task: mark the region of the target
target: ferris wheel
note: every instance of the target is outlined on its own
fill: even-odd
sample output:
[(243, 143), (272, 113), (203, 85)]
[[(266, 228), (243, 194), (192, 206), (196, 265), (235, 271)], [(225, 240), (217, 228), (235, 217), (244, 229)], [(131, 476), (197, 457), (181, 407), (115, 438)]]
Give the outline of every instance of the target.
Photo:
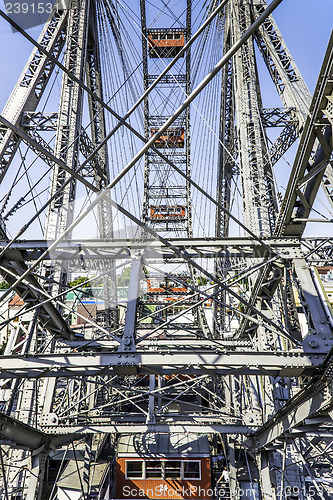
[[(37, 42), (9, 11), (0, 14), (32, 47), (31, 54), (0, 116), (0, 180), (1, 366), (0, 498), (60, 498), (70, 492), (80, 498), (130, 498), (142, 490), (147, 498), (185, 498), (181, 488), (190, 488), (192, 498), (329, 499), (332, 492), (332, 338), (333, 317), (328, 294), (333, 235), (329, 226), (333, 205), (332, 135), (333, 107), (333, 39), (329, 43), (312, 97), (272, 15), (282, 0), (214, 0), (148, 1), (74, 0), (54, 4)], [(312, 222), (318, 224), (320, 234), (308, 232)], [(148, 492), (155, 480), (160, 490)], [(206, 488), (201, 497), (192, 488)]]

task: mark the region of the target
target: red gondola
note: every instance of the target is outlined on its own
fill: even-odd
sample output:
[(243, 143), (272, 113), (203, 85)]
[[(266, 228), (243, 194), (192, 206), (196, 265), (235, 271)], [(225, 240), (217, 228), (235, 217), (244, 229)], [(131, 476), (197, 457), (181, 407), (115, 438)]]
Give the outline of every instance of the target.
[[(157, 148), (184, 148), (185, 140), (185, 131), (183, 127), (177, 128), (178, 127), (173, 127), (168, 129), (155, 141), (154, 146)], [(151, 138), (158, 132), (158, 128), (151, 128)]]
[(167, 30), (159, 29), (149, 29), (147, 34), (148, 40), (149, 56), (152, 58), (174, 58), (185, 45), (185, 31), (180, 29)]
[(169, 221), (174, 219), (177, 220), (183, 220), (185, 216), (185, 206), (181, 205), (171, 206), (163, 205), (158, 206), (150, 206), (150, 216), (151, 220), (167, 220)]

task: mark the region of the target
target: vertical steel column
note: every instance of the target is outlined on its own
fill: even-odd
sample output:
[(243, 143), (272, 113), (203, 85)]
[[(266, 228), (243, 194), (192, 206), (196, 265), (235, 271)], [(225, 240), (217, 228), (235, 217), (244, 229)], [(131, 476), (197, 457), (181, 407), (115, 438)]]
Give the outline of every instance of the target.
[[(220, 149), (218, 189), (218, 198), (225, 208), (230, 209), (230, 184), (234, 167), (230, 155), (239, 159), (243, 205), (243, 221), (257, 236), (268, 236), (273, 233), (277, 208), (271, 165), (267, 160), (267, 141), (265, 129), (262, 122), (262, 103), (253, 42), (251, 37), (242, 46), (224, 69), (222, 75), (221, 120), (220, 138), (225, 147)], [(235, 43), (251, 25), (251, 2), (247, 0), (236, 0), (225, 9), (225, 31), (224, 50), (228, 50), (230, 44)], [(250, 419), (262, 420), (262, 414), (259, 384), (263, 382), (263, 387), (267, 386), (265, 378), (243, 377), (240, 387), (247, 388), (247, 393), (243, 392), (240, 402), (241, 406), (240, 411), (246, 413)], [(258, 466), (263, 495), (269, 499), (274, 498), (267, 466), (259, 461)], [(229, 219), (223, 214), (217, 213), (216, 236), (227, 236)], [(231, 465), (231, 492), (236, 496), (237, 472), (235, 465), (235, 450), (230, 448), (229, 457)], [(222, 332), (227, 320), (223, 308), (216, 315), (216, 333)], [(227, 264), (218, 261), (219, 274), (223, 277), (223, 268)], [(236, 125), (237, 139), (233, 135)], [(264, 393), (265, 400), (269, 398), (269, 394)], [(234, 148), (237, 140), (237, 150)]]
[[(230, 210), (231, 187), (232, 178), (235, 167), (231, 158), (236, 154), (235, 143), (235, 101), (233, 77), (233, 60), (232, 57), (222, 69), (221, 96), (220, 119), (218, 162), (217, 200), (219, 204), (216, 214), (216, 224), (215, 233), (217, 237), (227, 237), (229, 233), (229, 217), (226, 212), (222, 211), (220, 207)], [(218, 338), (223, 336), (223, 331), (228, 329), (226, 308), (221, 304), (218, 307), (214, 301), (214, 335)], [(223, 56), (226, 54), (232, 45), (231, 34), (231, 14), (232, 4), (227, 4), (224, 8)], [(227, 256), (216, 261), (216, 275), (221, 277), (223, 281), (227, 275), (225, 268), (230, 266), (230, 261)], [(227, 303), (227, 295), (226, 291), (222, 291), (219, 297), (222, 303)]]
[[(54, 154), (74, 170), (78, 168), (79, 142), (82, 120), (83, 92), (82, 87), (69, 78), (68, 74), (63, 72)], [(64, 63), (65, 68), (83, 83), (86, 61), (88, 28), (90, 0), (73, 0), (69, 9), (66, 39), (66, 49)], [(49, 240), (55, 239), (73, 222), (76, 184), (73, 179), (54, 199), (49, 206), (47, 214), (45, 229), (45, 238)], [(56, 379), (45, 379), (41, 392), (41, 398), (39, 402), (41, 410), (41, 418), (47, 418), (51, 411), (56, 385)], [(49, 286), (49, 292), (55, 294), (67, 285), (67, 272), (64, 266), (54, 266), (44, 266), (43, 273), (54, 280), (54, 285)], [(54, 195), (62, 184), (68, 179), (69, 174), (56, 164), (53, 169), (53, 173), (50, 190), (50, 196)]]
[[(235, 144), (235, 101), (233, 77), (233, 60), (232, 57), (222, 69), (221, 97), (219, 138), (220, 142), (219, 146), (218, 167), (217, 200), (221, 207), (222, 206), (229, 211), (230, 210), (231, 182), (233, 175), (233, 170), (235, 167), (232, 156), (236, 155)], [(223, 56), (227, 53), (232, 44), (231, 37), (231, 14), (232, 4), (227, 4), (224, 8)], [(227, 237), (229, 233), (229, 216), (218, 207), (216, 217), (216, 237)]]
[(270, 473), (270, 468), (269, 455), (267, 451), (262, 451), (258, 457), (258, 464), (261, 471), (260, 477), (261, 481), (261, 491), (263, 500), (276, 500), (276, 496), (272, 488)]
[[(68, 75), (63, 73), (59, 108), (55, 149), (55, 156), (61, 159), (74, 170), (77, 170), (79, 141), (82, 117), (82, 88), (70, 79)], [(90, 0), (74, 0), (69, 12), (66, 39), (66, 49), (64, 66), (83, 82), (86, 59), (87, 37), (87, 27), (89, 16), (89, 8)], [(46, 220), (45, 235), (46, 239), (51, 240), (56, 239), (67, 227), (72, 222), (74, 214), (75, 180), (72, 180), (51, 203), (49, 207)], [(44, 266), (45, 277), (51, 277), (56, 284), (49, 286), (49, 292), (58, 293), (67, 282), (67, 273), (64, 266)], [(51, 197), (67, 179), (69, 174), (58, 165), (54, 166), (50, 190)], [(56, 380), (47, 379), (45, 382), (48, 388), (44, 393), (43, 410), (44, 415), (49, 413)]]
[[(234, 81), (236, 100), (236, 118), (242, 183), (243, 201), (243, 214), (244, 222), (257, 236), (269, 236), (273, 232), (277, 207), (274, 189), (271, 181), (272, 173), (264, 169), (265, 163), (264, 159), (267, 153), (265, 133), (263, 127), (260, 114), (262, 107), (253, 43), (253, 39), (249, 38), (234, 56)], [(234, 0), (232, 14), (232, 31), (234, 39), (238, 40), (251, 25), (250, 1), (246, 0)]]
[[(82, 88), (70, 79), (68, 75), (64, 72), (63, 77), (58, 115), (58, 121), (55, 150), (55, 156), (66, 162), (73, 170), (77, 170), (78, 153), (82, 114)], [(89, 12), (89, 0), (74, 0), (68, 15), (68, 25), (64, 66), (83, 82), (86, 56), (87, 27)], [(73, 180), (51, 203), (48, 211), (45, 236), (49, 240), (54, 240), (62, 233), (73, 220), (73, 204), (75, 196), (75, 184)], [(53, 171), (50, 195), (52, 196), (70, 175), (56, 164)]]
[[(97, 38), (97, 15), (95, 2), (91, 2), (88, 34), (86, 64), (86, 82), (87, 86), (99, 99), (103, 101), (102, 79), (101, 71), (100, 50)], [(115, 273), (107, 274), (103, 279), (103, 285), (105, 308), (105, 323), (107, 328), (114, 328), (118, 322), (118, 317), (116, 303), (116, 277)], [(94, 148), (98, 146), (106, 138), (104, 109), (100, 103), (90, 94), (88, 94), (89, 113), (91, 125), (91, 137)], [(94, 162), (95, 183), (100, 191), (107, 186), (110, 181), (109, 174), (109, 168), (107, 147), (106, 144), (97, 152)], [(113, 238), (112, 215), (112, 209), (110, 204), (105, 200), (101, 200), (98, 207), (99, 234), (102, 239)], [(113, 261), (110, 261), (110, 267), (113, 268)]]
[[(191, 178), (191, 156), (190, 113), (190, 106), (188, 106), (185, 111), (185, 136), (186, 158), (186, 175)], [(186, 180), (186, 195), (187, 217), (187, 237), (191, 238), (193, 236), (192, 219), (191, 184)], [(191, 47), (189, 47), (186, 52), (186, 96), (190, 95), (191, 89)], [(191, 24), (192, 4), (192, 0), (187, 0), (186, 29), (186, 42), (191, 39), (192, 33)]]
[[(148, 54), (147, 45), (146, 22), (146, 13), (145, 0), (140, 0), (141, 23), (142, 35), (142, 48), (143, 82), (143, 90), (145, 94), (148, 87)], [(143, 222), (147, 223), (149, 218), (149, 202), (150, 192), (149, 188), (150, 184), (149, 159), (148, 154), (145, 154), (144, 159), (144, 182), (143, 205), (142, 218)], [(149, 139), (149, 100), (147, 94), (144, 99), (144, 136), (147, 142)]]
[(142, 261), (140, 256), (136, 256), (132, 259), (128, 295), (128, 299), (125, 317), (125, 324), (122, 338), (119, 347), (119, 352), (124, 353), (127, 358), (126, 352), (135, 352), (136, 349), (135, 344), (135, 331), (138, 300), (140, 293), (140, 284)]

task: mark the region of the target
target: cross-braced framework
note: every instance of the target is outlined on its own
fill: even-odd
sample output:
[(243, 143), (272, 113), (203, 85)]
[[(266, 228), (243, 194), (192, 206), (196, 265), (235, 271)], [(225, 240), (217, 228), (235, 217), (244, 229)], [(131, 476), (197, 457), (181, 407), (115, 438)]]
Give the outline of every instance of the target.
[[(72, 0), (67, 4), (56, 4), (37, 42), (1, 11), (0, 15), (33, 45), (33, 51), (0, 117), (1, 241), (1, 328), (0, 499), (58, 498), (70, 470), (79, 479), (68, 487), (79, 498), (114, 498), (117, 473), (114, 462), (119, 436), (137, 434), (141, 456), (148, 452), (146, 436), (154, 434), (203, 434), (208, 437), (212, 459), (223, 454), (229, 477), (224, 493), (214, 492), (215, 498), (241, 499), (244, 485), (251, 487), (248, 498), (268, 500), (332, 499), (333, 423), (333, 316), (317, 268), (333, 265), (332, 236), (312, 237), (303, 235), (309, 221), (330, 221), (317, 210), (316, 199), (321, 195), (333, 206), (332, 134), (333, 114), (333, 38), (329, 44), (312, 98), (271, 14), (282, 0), (238, 0), (166, 1)], [(259, 65), (266, 66), (282, 107), (266, 107), (260, 84)], [(299, 138), (291, 171), (285, 168), (284, 156)], [(218, 484), (220, 460), (212, 460), (211, 474), (212, 488)]]

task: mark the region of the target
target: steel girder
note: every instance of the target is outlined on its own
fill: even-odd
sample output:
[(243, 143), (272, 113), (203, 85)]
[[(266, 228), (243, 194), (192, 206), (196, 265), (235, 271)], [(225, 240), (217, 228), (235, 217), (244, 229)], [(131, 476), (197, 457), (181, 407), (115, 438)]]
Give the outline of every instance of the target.
[[(135, 374), (150, 375), (151, 373), (192, 374), (215, 376), (235, 374), (236, 386), (238, 375), (297, 375), (301, 371), (305, 374), (319, 374), (316, 366), (320, 366), (327, 350), (323, 341), (316, 346), (308, 345), (309, 354), (305, 354), (296, 349), (294, 353), (281, 353), (249, 350), (224, 351), (228, 347), (227, 340), (221, 342), (223, 353), (215, 351), (221, 347), (215, 345), (213, 354), (211, 347), (208, 352), (198, 352), (200, 346), (198, 340), (194, 340), (192, 345), (196, 352), (163, 352), (153, 353), (120, 351), (116, 353), (94, 352), (90, 355), (84, 354), (57, 354), (38, 359), (29, 356), (25, 359), (17, 357), (17, 366), (10, 365), (10, 360), (4, 359), (9, 377), (24, 377), (23, 373), (46, 375), (52, 377), (61, 376), (77, 385), (72, 394), (79, 408), (80, 396), (90, 397), (95, 382), (91, 382), (90, 377), (97, 374), (101, 377), (115, 373), (119, 376)], [(290, 242), (290, 254), (283, 253), (286, 240), (279, 240), (276, 245), (271, 239), (265, 243), (252, 241), (207, 241), (178, 242), (172, 241), (171, 245), (178, 246), (181, 251), (186, 251), (190, 261), (202, 257), (216, 257), (232, 243), (234, 255), (259, 258), (266, 257), (267, 247), (274, 246), (273, 255), (283, 260), (302, 257), (298, 243)], [(140, 249), (140, 243), (108, 242), (106, 246), (103, 241), (102, 247), (90, 243), (83, 249), (74, 243), (65, 244), (59, 249), (53, 250), (58, 260), (80, 258), (85, 251), (89, 252), (89, 259), (100, 258), (102, 254), (112, 259), (128, 257), (134, 248)], [(30, 247), (24, 243), (19, 243), (5, 254), (6, 259), (21, 260), (23, 256), (32, 260), (46, 251), (45, 242), (31, 242)], [(200, 428), (193, 426), (196, 432), (220, 432), (231, 434), (251, 433), (256, 424), (251, 425), (205, 424), (203, 419), (200, 423)], [(101, 424), (97, 426), (73, 426), (77, 432), (85, 433), (98, 431), (119, 432), (128, 427), (117, 424), (106, 426)], [(135, 326), (135, 313), (128, 311), (127, 326), (132, 337)], [(267, 484), (267, 470), (269, 462), (264, 455), (261, 460), (262, 476), (263, 483)], [(53, 414), (44, 415), (44, 425), (54, 432), (61, 430), (61, 425), (56, 429), (49, 424)], [(141, 423), (132, 428), (137, 432), (145, 432), (151, 424)], [(152, 340), (150, 346), (162, 351), (166, 342)], [(94, 341), (78, 346), (85, 349), (100, 347)], [(172, 253), (163, 248), (157, 255), (171, 259)], [(168, 424), (160, 424), (150, 428), (163, 432)], [(174, 433), (184, 429), (184, 425), (178, 426), (176, 424), (171, 426)], [(152, 387), (145, 393), (150, 398), (155, 397)], [(173, 340), (166, 340), (169, 349), (177, 343)], [(186, 331), (186, 325), (182, 324), (178, 328), (183, 335)], [(260, 364), (252, 362), (255, 355), (260, 359)], [(243, 378), (250, 386), (253, 378)], [(127, 360), (134, 356), (134, 366)], [(92, 384), (88, 391), (82, 386)], [(65, 366), (65, 360), (70, 361), (70, 367)], [(55, 255), (43, 255), (46, 259)], [(173, 400), (177, 400), (178, 395), (173, 395)], [(115, 339), (112, 347), (118, 345)], [(154, 356), (154, 362), (148, 360)], [(213, 420), (214, 414), (208, 416)], [(154, 259), (154, 251), (150, 256)], [(143, 358), (144, 364), (139, 366)], [(292, 410), (287, 406), (287, 412)], [(308, 396), (313, 393), (307, 391)], [(234, 341), (233, 347), (238, 344)]]
[[(6, 106), (2, 118), (2, 127), (8, 131), (3, 140), (5, 166), (7, 170), (22, 138), (45, 162), (53, 168), (53, 178), (50, 191), (51, 198), (48, 207), (46, 238), (57, 238), (72, 220), (75, 194), (75, 179), (79, 179), (93, 191), (100, 191), (108, 182), (106, 157), (102, 158), (104, 148), (100, 148), (99, 160), (95, 159), (93, 177), (96, 187), (77, 173), (79, 143), (78, 139), (81, 129), (82, 105), (82, 83), (84, 79), (84, 71), (87, 70), (89, 77), (87, 82), (90, 87), (89, 102), (91, 113), (97, 113), (93, 129), (94, 149), (104, 138), (103, 110), (99, 104), (95, 104), (94, 96), (103, 102), (100, 86), (98, 82), (99, 65), (92, 38), (95, 27), (91, 27), (87, 50), (87, 29), (89, 17), (89, 3), (75, 2), (69, 10), (61, 11), (55, 8), (40, 38), (23, 74)], [(14, 263), (4, 262), (2, 269), (4, 275), (26, 304), (38, 301), (49, 292), (54, 295), (56, 288), (67, 282), (65, 269), (52, 264), (41, 272), (46, 287), (32, 276), (28, 276), (24, 283), (16, 283), (27, 270), (25, 263)], [(39, 382), (39, 390), (36, 382), (32, 380), (21, 383), (14, 382), (12, 387), (4, 390), (10, 393), (10, 401), (18, 396), (16, 414), (22, 421), (31, 422), (35, 420), (37, 410), (47, 412), (52, 401), (54, 382), (50, 379)], [(59, 112), (51, 116), (57, 120), (55, 147), (54, 151), (33, 128), (36, 120), (43, 131), (50, 130), (50, 125), (45, 127), (42, 117), (34, 112), (42, 96), (53, 69), (58, 63), (64, 69)], [(37, 343), (43, 341), (40, 332), (40, 324), (51, 334), (46, 343), (51, 351), (54, 337), (68, 335), (68, 325), (55, 302), (49, 301), (40, 307), (35, 304), (36, 312), (40, 309), (38, 325), (35, 313), (22, 352), (33, 352), (36, 348)], [(30, 475), (23, 479), (11, 465), (16, 460), (24, 460), (24, 453), (12, 452), (8, 464), (11, 490), (22, 489), (23, 495), (40, 497), (46, 456), (40, 457), (32, 467)], [(109, 227), (102, 233), (103, 237), (110, 237), (110, 207), (107, 203), (107, 208), (102, 215), (102, 227)], [(66, 40), (66, 52), (64, 66), (59, 63), (61, 52)], [(37, 402), (37, 393), (44, 386), (44, 397)], [(89, 52), (89, 60), (86, 67), (86, 56)]]
[[(249, 38), (234, 57), (233, 75), (236, 92), (236, 100), (235, 105), (237, 129), (238, 150), (240, 157), (240, 174), (242, 178), (244, 222), (258, 236), (268, 236), (272, 234), (277, 208), (275, 190), (272, 180), (271, 166), (264, 163), (267, 152), (266, 146), (267, 141), (263, 135), (263, 130), (261, 124), (261, 114), (262, 104), (254, 51), (253, 40)], [(238, 40), (251, 24), (251, 11), (249, 2), (239, 1), (230, 6), (230, 14), (231, 35), (233, 40)]]
[(44, 432), (26, 424), (7, 415), (0, 412), (1, 438), (2, 444), (14, 445), (20, 448), (31, 450), (40, 450), (44, 447), (48, 447), (61, 446), (72, 439), (74, 440), (78, 438), (74, 434), (71, 436), (67, 435), (63, 439), (61, 436), (53, 437)]
[[(310, 113), (304, 125), (304, 129), (285, 198), (277, 222), (275, 236), (297, 236), (303, 233), (310, 212), (328, 161), (332, 153), (331, 128), (327, 121), (328, 115), (325, 111), (329, 104), (329, 97), (332, 91), (332, 36), (327, 50), (310, 109)], [(324, 417), (324, 422), (330, 426), (331, 418), (331, 397), (328, 391), (332, 382), (332, 350), (325, 358), (321, 373), (275, 415), (269, 420), (257, 434), (257, 448), (271, 447), (272, 450), (291, 436), (295, 437), (303, 432), (311, 431), (311, 418), (315, 423), (315, 418), (319, 415)], [(316, 335), (323, 328), (322, 338), (332, 339), (331, 329), (329, 319), (322, 305), (315, 303), (318, 299), (318, 292), (309, 273), (308, 267), (305, 263), (299, 268), (296, 261), (296, 269), (301, 287), (304, 291), (312, 319), (313, 331)], [(310, 166), (309, 162), (316, 138), (319, 138), (321, 152)], [(327, 243), (329, 239), (322, 238), (312, 250), (312, 255)], [(255, 291), (254, 297), (260, 296), (260, 284)], [(267, 270), (266, 276), (262, 274), (257, 280), (267, 281)], [(323, 261), (331, 255), (326, 252)], [(309, 427), (302, 425), (307, 420)], [(322, 132), (326, 127), (326, 138)], [(266, 288), (265, 295), (271, 297)], [(303, 217), (296, 217), (301, 213)]]
[[(34, 356), (18, 357), (2, 356), (2, 374), (9, 378), (48, 377), (62, 377), (91, 376), (119, 374), (148, 374), (152, 372), (158, 374), (167, 374), (179, 370), (192, 374), (214, 373), (227, 375), (231, 372), (239, 374), (258, 374), (263, 375), (268, 373), (276, 376), (301, 375), (303, 371), (311, 373), (323, 362), (326, 352), (320, 349), (312, 356), (298, 351), (291, 353), (249, 352), (240, 350), (218, 353), (213, 353), (204, 351), (195, 353), (184, 350), (171, 352), (169, 347), (165, 353), (143, 352), (138, 349), (134, 351), (128, 351), (120, 350), (113, 353), (105, 353), (87, 354), (83, 352), (79, 354), (47, 354), (39, 355), (37, 360)], [(158, 341), (155, 345), (156, 350), (160, 351)]]
[[(28, 117), (25, 113), (35, 111), (54, 68), (54, 62), (36, 48), (32, 53), (23, 72), (8, 101), (2, 113), (3, 117), (12, 123), (12, 125), (20, 127), (24, 118), (24, 125), (28, 125)], [(47, 22), (39, 38), (38, 43), (56, 58), (60, 56), (61, 51), (65, 42), (65, 33), (68, 10), (60, 10), (54, 11), (50, 18)], [(18, 147), (20, 139), (12, 130), (2, 124), (1, 129), (0, 158), (1, 158), (1, 171), (0, 178), (3, 179)]]
[[(332, 91), (332, 57), (333, 43), (331, 38), (327, 50), (310, 109), (310, 113), (305, 123), (300, 143), (287, 189), (276, 224), (275, 236), (291, 236), (300, 237), (303, 233), (326, 167), (332, 153), (331, 126), (327, 124), (327, 119), (323, 118), (329, 97)], [(260, 294), (261, 285), (259, 281), (266, 282), (270, 273), (269, 269), (259, 275), (251, 300), (254, 304)], [(320, 138), (320, 146), (312, 164), (309, 164), (317, 136)], [(326, 135), (321, 131), (326, 128)], [(277, 284), (275, 279), (275, 289)]]
[[(71, 260), (83, 258), (110, 259), (127, 259), (135, 252), (145, 252), (145, 259), (171, 259), (173, 254), (169, 248), (155, 239), (145, 239), (141, 241), (119, 239), (105, 240), (101, 239), (85, 240), (78, 241), (72, 240), (62, 242), (53, 250), (47, 253), (49, 246), (53, 244), (53, 240), (45, 241), (18, 241), (12, 244), (7, 249), (7, 242), (0, 242), (0, 251), (4, 251), (5, 260), (16, 262), (27, 261), (33, 261), (41, 255), (46, 260)], [(259, 241), (252, 238), (235, 237), (237, 238), (171, 238), (167, 241), (180, 251), (186, 251), (190, 258), (217, 258), (227, 252), (232, 257), (241, 257), (249, 259), (267, 258), (274, 257), (284, 260), (306, 257), (306, 253), (302, 249), (299, 240), (294, 238), (266, 238)], [(312, 244), (313, 239), (303, 239), (306, 244)]]
[[(274, 444), (280, 447), (285, 438), (290, 436), (310, 432), (318, 433), (318, 435), (332, 432), (332, 418), (329, 417), (332, 413), (332, 396), (331, 392), (333, 377), (333, 353), (331, 352), (328, 360), (319, 374), (298, 394), (281, 409), (273, 418), (263, 425), (261, 429), (256, 432), (255, 438), (258, 449), (265, 448), (274, 447)], [(318, 420), (319, 415), (322, 419)]]
[[(295, 126), (286, 130), (287, 134), (283, 134), (285, 139), (282, 144), (282, 151), (287, 149), (296, 139), (295, 128), (300, 132), (303, 128), (305, 120), (308, 114), (311, 101), (311, 96), (303, 79), (289, 51), (277, 26), (272, 16), (265, 21), (258, 30), (256, 40), (265, 62), (282, 100), (286, 107), (290, 106), (293, 110), (296, 120)], [(327, 163), (324, 169), (323, 177), (320, 182), (323, 189), (331, 206), (333, 206), (333, 169), (331, 164)], [(259, 15), (263, 10), (266, 3), (262, 1), (254, 4), (254, 16)], [(330, 101), (328, 101), (328, 108), (330, 108)], [(332, 112), (327, 114), (332, 117)], [(277, 141), (276, 147), (281, 142)]]
[[(332, 80), (333, 76), (333, 36), (329, 42), (308, 115), (304, 127), (287, 189), (276, 225), (275, 236), (298, 236), (302, 235), (327, 165), (331, 158), (332, 152), (332, 120), (326, 111), (333, 88)], [(313, 157), (316, 139), (320, 143)], [(293, 222), (294, 217), (297, 221)]]
[[(269, 16), (256, 32), (255, 38), (269, 72), (284, 105), (287, 109), (291, 108), (295, 114), (298, 121), (298, 128), (301, 129), (304, 121), (308, 113), (308, 109), (311, 101), (311, 96), (309, 91), (275, 22), (273, 16)], [(261, 0), (253, 4), (253, 14), (254, 18), (264, 11), (266, 4), (265, 0)]]
[[(75, 171), (77, 167), (77, 160), (79, 145), (78, 139), (81, 128), (82, 106), (82, 89), (77, 83), (73, 83), (68, 75), (64, 73), (59, 107), (55, 154), (56, 158), (64, 158), (64, 162)], [(67, 69), (72, 72), (77, 79), (83, 82), (86, 57), (87, 27), (89, 16), (89, 2), (75, 2), (69, 12), (68, 27), (66, 35), (66, 54), (64, 64)], [(73, 201), (75, 197), (75, 185), (72, 180), (53, 200), (48, 208), (46, 234), (46, 239), (54, 239), (62, 233), (73, 220)], [(56, 165), (53, 171), (50, 193), (51, 198), (69, 177), (69, 173)]]
[[(29, 112), (33, 116), (54, 68), (54, 63), (37, 48), (32, 53), (2, 113), (0, 153), (1, 168), (0, 179), (3, 179), (19, 146), (25, 126), (29, 127)], [(45, 25), (38, 41), (39, 45), (48, 51), (55, 57), (59, 57), (65, 41), (65, 34), (67, 19), (67, 11), (54, 11)], [(66, 323), (53, 305), (49, 304), (45, 311), (44, 324), (46, 328), (54, 334), (61, 331), (63, 335), (67, 335), (68, 331)], [(23, 262), (17, 266), (4, 263), (3, 272), (9, 282), (14, 284), (13, 278), (15, 274), (19, 275), (27, 269)], [(31, 293), (29, 286), (16, 287), (17, 293), (28, 300), (34, 300), (38, 296), (38, 292)], [(38, 290), (38, 282), (31, 277), (30, 280)], [(9, 192), (6, 199), (6, 204), (11, 196)], [(12, 127), (7, 127), (9, 122)]]

